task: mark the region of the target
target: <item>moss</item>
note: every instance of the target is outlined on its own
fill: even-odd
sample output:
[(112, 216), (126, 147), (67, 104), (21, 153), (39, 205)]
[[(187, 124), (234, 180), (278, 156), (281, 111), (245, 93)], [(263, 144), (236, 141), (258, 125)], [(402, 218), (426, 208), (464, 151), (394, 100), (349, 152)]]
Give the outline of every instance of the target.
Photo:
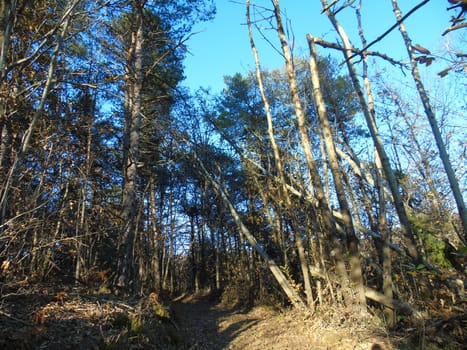
[(143, 324), (142, 320), (138, 317), (132, 317), (130, 320), (130, 332), (135, 335), (141, 335), (143, 332)]
[(161, 304), (157, 302), (153, 304), (153, 310), (156, 316), (160, 318), (161, 319), (170, 319), (170, 313), (168, 309)]

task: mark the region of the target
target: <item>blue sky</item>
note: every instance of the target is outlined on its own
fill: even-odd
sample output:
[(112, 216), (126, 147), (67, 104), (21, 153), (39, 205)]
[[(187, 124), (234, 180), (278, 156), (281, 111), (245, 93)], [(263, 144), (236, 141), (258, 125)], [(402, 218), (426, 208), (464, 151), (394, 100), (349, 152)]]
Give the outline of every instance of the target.
[[(195, 29), (198, 33), (188, 41), (189, 53), (185, 61), (185, 72), (186, 78), (184, 85), (194, 90), (200, 87), (210, 88), (215, 92), (223, 88), (223, 77), (239, 72), (245, 74), (254, 68), (254, 64), (245, 23), (245, 1), (216, 0), (217, 14), (215, 19), (211, 22), (199, 24)], [(306, 33), (335, 42), (337, 37), (325, 15), (321, 14), (321, 5), (319, 0), (281, 0), (281, 9), (290, 21), (295, 39), (295, 55), (306, 55), (308, 50), (306, 39)], [(449, 18), (458, 11), (445, 11), (449, 4), (447, 0), (431, 0), (410, 17), (405, 23), (414, 43), (420, 44), (433, 52), (441, 52), (443, 38), (441, 34), (449, 24)], [(362, 14), (365, 32), (368, 42), (376, 38), (396, 22), (390, 0), (365, 0), (363, 4)], [(372, 49), (406, 61), (406, 52), (399, 31), (395, 30)], [(263, 68), (279, 68), (283, 63), (280, 56), (255, 32), (255, 38)], [(337, 16), (357, 47), (359, 44), (353, 12), (347, 9)], [(405, 14), (422, 0), (399, 0), (401, 9)], [(271, 0), (252, 0), (252, 3), (271, 8)], [(276, 35), (272, 30), (264, 30), (275, 45), (277, 42)], [(325, 55), (331, 51), (322, 51)]]

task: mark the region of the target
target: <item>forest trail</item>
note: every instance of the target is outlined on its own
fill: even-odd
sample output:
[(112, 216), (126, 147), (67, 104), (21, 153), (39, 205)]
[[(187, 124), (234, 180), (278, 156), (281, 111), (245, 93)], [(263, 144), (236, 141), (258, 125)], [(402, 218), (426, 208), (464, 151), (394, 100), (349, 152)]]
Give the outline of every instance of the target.
[(280, 313), (263, 307), (254, 307), (250, 309), (234, 308), (213, 301), (208, 297), (181, 296), (174, 301), (172, 308), (184, 349), (195, 350), (223, 350), (263, 350), (267, 349), (280, 350), (292, 350), (359, 349), (364, 350), (395, 349), (383, 334), (376, 334), (368, 329), (355, 329), (344, 321), (341, 327), (330, 324), (324, 327), (322, 322), (311, 316), (307, 317), (296, 312), (284, 312)]
[[(34, 349), (65, 350), (83, 349), (102, 350), (259, 350), (396, 350), (414, 349), (418, 347), (407, 345), (412, 332), (408, 326), (396, 333), (387, 333), (375, 317), (359, 318), (343, 308), (310, 311), (283, 309), (279, 311), (266, 306), (242, 307), (223, 303), (209, 295), (183, 295), (175, 299), (157, 300), (157, 293), (139, 297), (120, 297), (110, 294), (97, 294), (87, 289), (66, 287), (53, 284), (31, 284), (26, 281), (13, 284), (3, 284), (0, 289), (0, 350)], [(426, 335), (431, 334), (425, 343), (450, 344), (449, 349), (462, 349), (462, 334), (467, 320), (464, 313), (448, 321), (436, 322), (437, 328), (426, 325)], [(442, 331), (459, 334), (454, 339)]]
[(266, 310), (258, 308), (247, 311), (236, 308), (229, 308), (221, 304), (217, 304), (208, 297), (183, 296), (176, 299), (172, 307), (175, 315), (175, 319), (179, 326), (180, 334), (183, 338), (189, 349), (244, 349), (246, 346), (241, 346), (242, 340), (249, 333), (248, 331), (252, 329), (260, 323), (266, 321), (270, 314)]
[(92, 293), (88, 290), (49, 284), (30, 284), (26, 281), (14, 284), (4, 284), (0, 290), (0, 350), (34, 349), (65, 350), (69, 349), (118, 350), (138, 349), (147, 350), (270, 350), (322, 350), (326, 349), (361, 350), (395, 349), (381, 332), (369, 323), (363, 324), (346, 315), (315, 314), (307, 315), (303, 312), (288, 310), (277, 311), (263, 306), (247, 308), (223, 304), (210, 295), (184, 295), (172, 300), (159, 301), (152, 295), (140, 297), (119, 297), (109, 294), (105, 295)]

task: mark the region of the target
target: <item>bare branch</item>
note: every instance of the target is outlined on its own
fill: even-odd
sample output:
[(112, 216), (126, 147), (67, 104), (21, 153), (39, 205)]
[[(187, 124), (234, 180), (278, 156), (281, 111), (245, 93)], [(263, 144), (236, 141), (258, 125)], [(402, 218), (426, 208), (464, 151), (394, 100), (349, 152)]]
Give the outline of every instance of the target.
[[(374, 56), (379, 57), (391, 63), (391, 64), (399, 66), (403, 68), (407, 68), (407, 64), (396, 60), (385, 54), (373, 51), (368, 51), (364, 52), (361, 50), (355, 48), (351, 48), (351, 51), (357, 55), (361, 55), (364, 53), (369, 56)], [(331, 42), (328, 42), (320, 38), (311, 37), (308, 33), (307, 38), (308, 41), (313, 40), (317, 44), (323, 47), (335, 49), (343, 52), (347, 49), (339, 45)]]
[(333, 0), (333, 1), (322, 9), (321, 13), (325, 13), (328, 10), (340, 0)]
[[(363, 52), (367, 50), (367, 49), (383, 39), (385, 37), (391, 32), (399, 26), (399, 24), (406, 20), (407, 18), (420, 8), (428, 3), (431, 0), (423, 0), (422, 2), (417, 5), (409, 11), (399, 20), (386, 31), (381, 35), (374, 40), (363, 48), (360, 52)], [(350, 60), (360, 54), (354, 54), (347, 59)]]
[(454, 25), (446, 29), (442, 34), (443, 36), (452, 31), (463, 28), (467, 27), (467, 23), (460, 23), (456, 25)]

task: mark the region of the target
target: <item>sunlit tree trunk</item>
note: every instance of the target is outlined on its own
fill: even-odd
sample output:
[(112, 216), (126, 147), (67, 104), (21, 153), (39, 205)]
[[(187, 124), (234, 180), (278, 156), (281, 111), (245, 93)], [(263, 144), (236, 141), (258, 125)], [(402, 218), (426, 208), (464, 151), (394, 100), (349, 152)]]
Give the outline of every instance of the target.
[(325, 102), (321, 90), (317, 58), (317, 54), (314, 42), (309, 41), (310, 52), (309, 65), (311, 76), (315, 106), (322, 129), (323, 137), (326, 148), (329, 164), (333, 178), (334, 185), (344, 223), (347, 246), (351, 255), (351, 276), (354, 286), (357, 290), (359, 295), (358, 300), (362, 306), (366, 304), (361, 266), (361, 262), (359, 256), (358, 240), (355, 233), (354, 227), (349, 205), (346, 196), (344, 184), (339, 166), (337, 154), (331, 126), (327, 114)]
[[(381, 138), (376, 124), (373, 98), (371, 92), (371, 86), (368, 78), (364, 76), (364, 82), (367, 94), (368, 102), (365, 98), (365, 95), (358, 78), (357, 73), (352, 60), (352, 46), (346, 33), (330, 9), (326, 0), (321, 0), (322, 4), (326, 14), (341, 38), (344, 49), (344, 55), (350, 76), (360, 103), (369, 130), (382, 164), (384, 172), (390, 188), (393, 200), (406, 241), (406, 249), (409, 256), (416, 262), (421, 262), (421, 259), (415, 238), (400, 192), (399, 187)], [(366, 56), (364, 56), (364, 63), (366, 60)]]
[[(327, 203), (322, 183), (315, 160), (311, 151), (311, 145), (306, 124), (306, 117), (300, 99), (298, 85), (292, 55), (287, 40), (282, 20), (281, 12), (278, 0), (273, 0), (274, 10), (274, 14), (277, 25), (277, 30), (284, 58), (291, 95), (297, 120), (298, 128), (309, 174), (310, 179), (318, 201), (323, 227), (323, 233), (334, 242), (333, 248), (337, 269), (341, 278), (342, 286), (349, 286), (341, 245), (337, 238), (338, 234), (334, 223), (332, 219), (329, 203)], [(348, 303), (352, 303), (351, 299), (347, 299)], [(347, 292), (345, 297), (351, 297)]]
[(463, 234), (464, 242), (467, 242), (467, 212), (464, 200), (456, 177), (445, 146), (442, 137), (436, 118), (423, 83), (421, 79), (413, 46), (404, 24), (401, 20), (402, 16), (398, 4), (398, 0), (392, 0), (393, 9), (399, 24), (399, 29), (403, 38), (411, 63), (411, 72), (418, 92), (432, 131), (440, 156), (442, 162), (456, 203), (463, 228)]
[(132, 19), (131, 40), (128, 44), (126, 68), (125, 110), (124, 145), (122, 207), (122, 227), (119, 239), (119, 250), (116, 286), (127, 291), (130, 287), (129, 283), (134, 271), (133, 250), (134, 237), (137, 223), (136, 219), (138, 204), (138, 190), (137, 181), (139, 154), (139, 145), (141, 138), (142, 83), (143, 79), (142, 66), (143, 24), (143, 2), (136, 0), (131, 2), (132, 10)]
[[(276, 142), (274, 132), (270, 105), (264, 89), (259, 57), (254, 41), (250, 16), (250, 1), (247, 0), (246, 5), (247, 10), (246, 14), (249, 31), (250, 44), (253, 52), (256, 68), (256, 76), (261, 96), (264, 104), (267, 121), (267, 130), (274, 157), (275, 163), (281, 184), (281, 191), (284, 198), (286, 207), (291, 215), (292, 209), (292, 204), (286, 185), (286, 181), (283, 168), (282, 161), (279, 151), (279, 148)], [(297, 230), (294, 230), (294, 237), (296, 242), (304, 284), (308, 307), (312, 305), (313, 301), (309, 269), (302, 238)]]
[(393, 291), (392, 268), (392, 260), (390, 247), (391, 235), (387, 226), (386, 213), (386, 198), (384, 188), (384, 184), (382, 166), (377, 152), (375, 152), (376, 174), (376, 180), (378, 189), (379, 197), (378, 228), (383, 240), (382, 251), (382, 262), (383, 274), (382, 278), (383, 286), (383, 294), (385, 298), (385, 314), (387, 323), (389, 326), (393, 326), (395, 322), (395, 316), (393, 304), (393, 298), (394, 300)]
[[(381, 248), (379, 252), (381, 254), (383, 274), (382, 278), (383, 288), (383, 293), (385, 300), (385, 307), (384, 311), (388, 325), (391, 326), (395, 323), (395, 315), (393, 303), (392, 260), (390, 247), (391, 235), (387, 227), (386, 210), (386, 201), (385, 184), (383, 174), (383, 167), (379, 153), (375, 150), (376, 177), (375, 186), (377, 190), (379, 202), (378, 209), (378, 230), (381, 234), (382, 242), (376, 242), (377, 249)], [(373, 103), (373, 98), (368, 79), (368, 70), (366, 56), (364, 56), (363, 69), (363, 76), (366, 83), (367, 93), (368, 99), (372, 110), (374, 110)], [(359, 35), (364, 48), (367, 44), (363, 29), (360, 9), (361, 9), (362, 1), (356, 9), (356, 13), (359, 31)], [(374, 221), (371, 217), (370, 222)]]

